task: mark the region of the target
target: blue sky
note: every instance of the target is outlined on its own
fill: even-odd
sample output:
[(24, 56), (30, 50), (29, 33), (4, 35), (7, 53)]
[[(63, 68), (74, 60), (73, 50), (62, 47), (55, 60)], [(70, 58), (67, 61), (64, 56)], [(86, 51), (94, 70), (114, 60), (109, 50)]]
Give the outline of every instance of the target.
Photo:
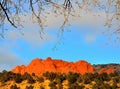
[[(0, 71), (4, 70), (5, 69), (9, 70), (13, 68), (17, 65), (25, 64), (26, 66), (32, 59), (36, 58), (40, 58), (44, 59), (48, 57), (52, 57), (54, 59), (62, 59), (66, 61), (71, 61), (75, 62), (79, 60), (83, 59), (87, 61), (92, 64), (97, 64), (116, 63), (120, 63), (120, 54), (119, 56), (120, 51), (120, 47), (119, 42), (114, 42), (114, 36), (112, 36), (109, 40), (107, 35), (102, 34), (103, 31), (107, 32), (107, 28), (102, 25), (104, 24), (99, 24), (103, 22), (103, 21), (99, 18), (93, 21), (93, 17), (89, 16), (85, 16), (87, 17), (83, 17), (81, 21), (78, 21), (81, 19), (73, 19), (71, 20), (72, 24), (70, 27), (66, 27), (61, 41), (59, 41), (60, 36), (59, 38), (57, 35), (57, 31), (58, 33), (60, 19), (58, 17), (57, 21), (58, 20), (57, 22), (51, 21), (51, 18), (48, 22), (49, 24), (49, 28), (46, 28), (44, 32), (46, 33), (41, 35), (44, 39), (40, 39), (39, 29), (40, 29), (38, 25), (36, 24), (30, 23), (28, 20), (28, 23), (24, 24), (24, 28), (20, 28), (24, 34), (23, 36), (18, 30), (16, 30), (10, 26), (10, 30), (5, 33), (5, 39), (0, 39)], [(56, 49), (53, 50), (53, 49), (56, 44)]]

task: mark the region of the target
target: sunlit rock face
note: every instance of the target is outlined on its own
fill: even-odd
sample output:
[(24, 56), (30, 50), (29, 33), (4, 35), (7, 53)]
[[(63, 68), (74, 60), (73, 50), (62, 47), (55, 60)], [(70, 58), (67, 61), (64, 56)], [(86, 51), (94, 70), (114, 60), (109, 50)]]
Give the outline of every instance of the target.
[(12, 70), (15, 74), (16, 73), (24, 74), (26, 70), (26, 66), (22, 65), (21, 66), (17, 66)]
[(108, 73), (106, 74), (114, 73), (115, 72), (114, 68), (103, 68), (97, 72), (100, 74), (105, 73)]
[(26, 72), (30, 74), (35, 73), (37, 75), (39, 75), (48, 71), (49, 72), (57, 72), (64, 73), (73, 72), (82, 74), (82, 75), (86, 73), (94, 73), (94, 69), (92, 65), (87, 62), (83, 60), (80, 60), (76, 62), (69, 62), (61, 60), (53, 60), (53, 59), (49, 57), (44, 60), (37, 58), (33, 59), (30, 64), (29, 64), (26, 66), (22, 65), (20, 66), (16, 66), (12, 71), (12, 72), (17, 73), (24, 74)]

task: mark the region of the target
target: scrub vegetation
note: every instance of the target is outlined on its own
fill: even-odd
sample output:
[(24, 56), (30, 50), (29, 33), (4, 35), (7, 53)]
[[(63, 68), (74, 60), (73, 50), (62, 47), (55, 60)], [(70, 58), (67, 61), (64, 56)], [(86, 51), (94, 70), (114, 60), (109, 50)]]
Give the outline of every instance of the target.
[(120, 89), (120, 74), (115, 72), (115, 73), (108, 74), (106, 73), (99, 74), (97, 73), (91, 74), (93, 73), (87, 73), (83, 75), (76, 73), (71, 72), (67, 73), (59, 73), (47, 72), (42, 74), (38, 76), (34, 74), (32, 74), (24, 73), (23, 75), (19, 74), (16, 74), (9, 71), (5, 71), (4, 69), (4, 71), (0, 73), (0, 89), (8, 89), (6, 88), (13, 89), (88, 89), (86, 88), (91, 89)]

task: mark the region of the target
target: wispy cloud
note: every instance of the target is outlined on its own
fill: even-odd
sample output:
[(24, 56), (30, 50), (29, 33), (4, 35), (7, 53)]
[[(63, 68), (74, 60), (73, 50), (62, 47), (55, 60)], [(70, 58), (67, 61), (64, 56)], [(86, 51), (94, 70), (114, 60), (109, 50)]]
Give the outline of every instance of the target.
[(0, 47), (0, 71), (5, 70), (9, 70), (17, 65), (22, 63), (22, 61), (20, 59), (15, 53), (11, 52), (9, 46), (10, 48), (9, 44), (7, 45), (5, 44), (4, 46)]
[(23, 29), (22, 30), (23, 36), (18, 30), (14, 30), (13, 32), (13, 30), (6, 33), (6, 38), (10, 41), (14, 43), (17, 43), (17, 41), (22, 40), (23, 40), (33, 46), (38, 47), (39, 47), (48, 42), (53, 41), (54, 41), (54, 37), (51, 35), (47, 33), (45, 34), (40, 34), (38, 29), (40, 29), (36, 26), (33, 26), (32, 28), (31, 26)]
[(87, 35), (86, 37), (85, 35), (85, 40), (87, 43), (91, 43), (95, 41), (96, 41), (97, 37), (96, 39), (96, 36), (91, 35)]
[[(28, 27), (23, 28), (25, 29), (21, 29), (23, 34), (24, 34), (23, 36), (19, 30), (8, 30), (5, 35), (5, 39), (2, 39), (0, 42), (0, 71), (5, 70), (3, 69), (8, 70), (10, 70), (17, 65), (19, 65), (25, 63), (25, 60), (21, 59), (20, 55), (19, 57), (20, 54), (17, 54), (15, 50), (17, 49), (15, 48), (20, 49), (22, 46), (21, 47), (22, 43), (21, 45), (20, 40), (23, 40), (26, 44), (27, 42), (28, 47), (30, 45), (34, 48), (36, 49), (41, 47), (45, 44), (50, 43), (48, 42), (54, 41), (54, 37), (48, 33), (44, 34), (42, 34), (43, 39), (41, 39), (39, 31), (39, 27), (35, 26), (31, 26), (31, 25)], [(17, 51), (19, 51), (18, 49)]]

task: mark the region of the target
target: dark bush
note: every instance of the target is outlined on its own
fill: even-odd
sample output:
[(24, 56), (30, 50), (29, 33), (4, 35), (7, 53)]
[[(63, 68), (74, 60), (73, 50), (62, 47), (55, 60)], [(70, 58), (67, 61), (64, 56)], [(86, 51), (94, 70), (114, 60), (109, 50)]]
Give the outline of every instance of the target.
[(90, 75), (89, 74), (85, 74), (83, 77), (83, 82), (84, 84), (88, 84), (91, 83)]
[(10, 89), (20, 89), (19, 86), (18, 88), (16, 84), (13, 85), (12, 86), (11, 84)]
[(40, 86), (40, 89), (46, 89), (42, 86)]
[(58, 86), (58, 88), (56, 89), (63, 89), (63, 85), (59, 83)]
[(69, 88), (70, 89), (84, 89), (84, 86), (83, 85), (79, 85), (76, 83), (74, 83), (70, 85)]
[(90, 84), (91, 83), (90, 79), (85, 77), (83, 81), (84, 84)]
[(37, 81), (40, 83), (44, 82), (44, 78), (43, 77), (39, 77), (38, 76)]
[(25, 80), (29, 79), (27, 78), (31, 76), (31, 75), (26, 72), (22, 75), (22, 79)]
[(0, 75), (0, 82), (4, 83), (10, 80), (10, 72), (8, 72), (5, 70), (4, 69)]
[(83, 76), (80, 74), (77, 80), (78, 83), (82, 83), (83, 81)]
[(98, 79), (93, 80), (95, 81), (97, 85), (103, 85), (104, 83), (105, 82)]
[(49, 87), (50, 85), (50, 89), (57, 89), (57, 85), (56, 87), (57, 83), (55, 82), (50, 82)]
[(61, 84), (65, 79), (66, 81), (66, 78), (64, 74), (57, 74), (56, 77), (55, 81), (59, 84)]
[(92, 87), (92, 89), (99, 89), (99, 86), (96, 84), (95, 83)]
[(112, 89), (112, 87), (108, 84), (101, 81), (102, 80), (95, 79), (96, 85), (95, 83), (92, 87), (92, 89)]
[(47, 73), (43, 73), (43, 76), (47, 78), (45, 79), (50, 79), (48, 80), (53, 81), (56, 77), (57, 74), (52, 72), (45, 72)]
[(114, 77), (113, 80), (113, 82), (119, 83), (120, 81), (120, 77)]
[(97, 73), (95, 73), (93, 74), (94, 78), (96, 78), (100, 75)]
[(34, 89), (34, 86), (30, 85), (31, 86), (26, 86), (26, 88), (24, 89)]
[(35, 83), (35, 81), (31, 76), (29, 77), (28, 77), (27, 81), (29, 81), (27, 82), (31, 84)]
[(99, 75), (99, 79), (103, 81), (110, 81), (111, 80), (110, 76), (106, 73), (103, 73)]
[(103, 89), (101, 88), (100, 87), (100, 86), (96, 84), (95, 83), (92, 87), (92, 89)]
[(103, 83), (103, 85), (94, 84), (92, 87), (92, 89), (106, 89)]
[(35, 76), (35, 73), (32, 73), (32, 76)]
[(117, 89), (118, 87), (116, 82), (114, 82), (112, 86), (111, 85), (112, 89)]
[(35, 83), (35, 81), (31, 75), (26, 72), (22, 75), (22, 79), (25, 80), (29, 81), (27, 82), (31, 84)]
[(79, 77), (79, 74), (70, 72), (67, 74), (67, 79), (69, 84), (72, 84), (76, 82), (78, 77)]
[(94, 79), (94, 77), (95, 75), (91, 73), (86, 73), (86, 75), (85, 73), (83, 77), (85, 77), (89, 78), (90, 81), (93, 81)]
[(14, 77), (14, 81), (17, 83), (21, 83), (22, 81), (21, 74), (15, 74)]
[(48, 76), (49, 78), (49, 72), (48, 71), (42, 74), (42, 75), (47, 78)]
[(114, 73), (110, 73), (109, 76), (111, 77), (115, 77), (117, 75)]
[(104, 84), (105, 88), (106, 89), (112, 89), (112, 87), (108, 84)]

